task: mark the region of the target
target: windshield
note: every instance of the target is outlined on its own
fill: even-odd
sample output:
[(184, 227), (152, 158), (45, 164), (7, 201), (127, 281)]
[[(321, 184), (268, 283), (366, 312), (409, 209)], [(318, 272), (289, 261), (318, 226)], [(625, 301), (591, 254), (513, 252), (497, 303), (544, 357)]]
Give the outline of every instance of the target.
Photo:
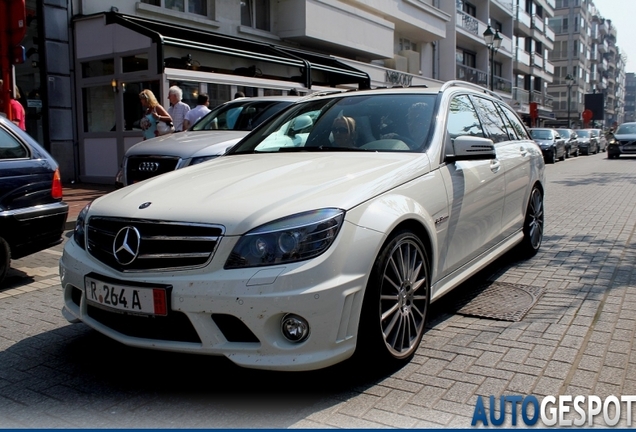
[(616, 131), (615, 134), (636, 134), (636, 123), (626, 123), (619, 126)]
[(590, 136), (590, 132), (585, 130), (580, 130), (578, 131), (577, 132), (579, 137), (589, 138)]
[(552, 131), (548, 130), (543, 130), (531, 129), (530, 132), (532, 138), (535, 139), (551, 139), (553, 138)]
[(559, 129), (557, 130), (560, 135), (565, 138), (569, 138), (570, 136), (570, 131), (566, 129)]
[(272, 115), (280, 111), (291, 104), (291, 101), (273, 100), (258, 100), (243, 99), (220, 105), (214, 109), (194, 125), (191, 130), (195, 131), (210, 130), (225, 130), (250, 131)]
[(231, 150), (228, 154), (291, 151), (386, 151), (421, 152), (427, 147), (428, 139), (433, 127), (432, 120), (436, 95), (386, 94), (369, 96), (352, 94), (344, 97), (314, 99), (296, 104), (282, 115), (272, 118), (256, 131)]

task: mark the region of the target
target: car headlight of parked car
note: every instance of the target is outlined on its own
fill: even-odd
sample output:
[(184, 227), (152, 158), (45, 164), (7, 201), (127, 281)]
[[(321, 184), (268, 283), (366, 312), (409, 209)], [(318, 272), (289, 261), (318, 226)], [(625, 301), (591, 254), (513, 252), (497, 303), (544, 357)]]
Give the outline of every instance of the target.
[(200, 163), (205, 162), (207, 161), (218, 157), (218, 155), (210, 155), (208, 156), (194, 157), (191, 159), (190, 166), (199, 164)]
[(77, 217), (74, 231), (73, 236), (74, 241), (83, 249), (85, 249), (85, 226), (86, 218), (88, 211), (90, 207), (90, 202), (82, 209)]
[(225, 265), (225, 269), (265, 266), (296, 262), (313, 258), (325, 252), (335, 240), (344, 219), (344, 211), (336, 208), (328, 208), (293, 215), (261, 226), (243, 235), (234, 248)]

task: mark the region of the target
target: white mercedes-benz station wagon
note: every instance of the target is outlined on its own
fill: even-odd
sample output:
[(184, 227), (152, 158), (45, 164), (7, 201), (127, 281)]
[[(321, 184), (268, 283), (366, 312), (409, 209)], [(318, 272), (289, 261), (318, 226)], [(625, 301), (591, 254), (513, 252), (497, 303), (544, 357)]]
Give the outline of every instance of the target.
[(82, 210), (59, 264), (64, 296), (63, 315), (71, 322), (81, 322), (126, 345), (179, 352), (224, 356), (242, 367), (278, 370), (311, 370), (330, 366), (361, 352), (389, 364), (407, 362), (418, 349), (433, 302), (506, 252), (532, 257), (541, 245), (543, 234), (544, 163), (541, 151), (513, 110), (492, 92), (463, 82), (452, 81), (436, 88), (403, 88), (354, 91), (315, 97), (292, 105), (259, 126), (221, 158), (164, 174), (103, 196)]

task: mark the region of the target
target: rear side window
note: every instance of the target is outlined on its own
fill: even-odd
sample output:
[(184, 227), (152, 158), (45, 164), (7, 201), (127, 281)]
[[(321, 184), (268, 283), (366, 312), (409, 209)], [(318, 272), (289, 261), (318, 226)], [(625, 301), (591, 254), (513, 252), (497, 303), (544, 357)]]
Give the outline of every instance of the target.
[(512, 110), (506, 106), (500, 103), (500, 107), (512, 125), (517, 135), (521, 139), (525, 139), (529, 140), (530, 138), (528, 135), (527, 131), (523, 124)]
[(467, 95), (461, 95), (453, 98), (450, 104), (447, 126), (447, 130), (451, 139), (466, 135), (478, 137), (484, 137), (484, 132), (481, 123), (474, 107), (470, 99)]
[(495, 143), (506, 141), (510, 139), (503, 120), (493, 102), (487, 99), (479, 97), (474, 97), (473, 99), (477, 110), (481, 119), (484, 130), (490, 139)]
[(11, 134), (4, 129), (0, 129), (0, 160), (13, 159), (24, 158), (28, 157), (28, 152), (24, 145), (20, 142)]

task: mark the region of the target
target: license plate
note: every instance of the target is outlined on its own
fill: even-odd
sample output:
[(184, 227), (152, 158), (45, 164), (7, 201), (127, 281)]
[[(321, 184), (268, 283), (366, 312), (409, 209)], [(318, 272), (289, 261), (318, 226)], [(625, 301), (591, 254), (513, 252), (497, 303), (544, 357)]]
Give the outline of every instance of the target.
[(167, 315), (167, 301), (166, 290), (163, 288), (150, 288), (131, 286), (101, 281), (90, 277), (85, 277), (85, 294), (87, 302), (91, 304), (102, 308), (137, 314), (152, 315), (158, 315), (163, 316)]
[(627, 146), (623, 146), (623, 150), (627, 150), (629, 151), (636, 150), (636, 145), (625, 145)]

